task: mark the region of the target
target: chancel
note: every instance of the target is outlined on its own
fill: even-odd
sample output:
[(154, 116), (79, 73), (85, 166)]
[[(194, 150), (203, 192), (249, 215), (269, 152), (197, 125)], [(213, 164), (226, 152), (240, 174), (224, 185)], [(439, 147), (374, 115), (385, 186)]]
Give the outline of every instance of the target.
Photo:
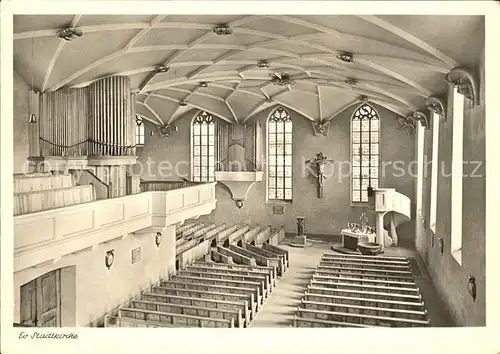
[(417, 15), (117, 15), (65, 14), (61, 15), (15, 15), (13, 20), (14, 90), (14, 197), (14, 321), (17, 326), (56, 327), (410, 327), (485, 326), (486, 320), (485, 231), (485, 16)]

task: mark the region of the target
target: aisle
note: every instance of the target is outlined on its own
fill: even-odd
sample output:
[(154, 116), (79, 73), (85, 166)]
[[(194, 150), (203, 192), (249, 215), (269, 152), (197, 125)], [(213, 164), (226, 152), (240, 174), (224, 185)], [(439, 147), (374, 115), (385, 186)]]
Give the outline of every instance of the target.
[(284, 276), (278, 280), (275, 288), (272, 294), (266, 301), (262, 308), (250, 325), (251, 328), (260, 327), (292, 327), (293, 317), (316, 268), (319, 263), (321, 256), (325, 251), (325, 246), (314, 245), (304, 248), (295, 248), (284, 245), (279, 246), (290, 251), (290, 267)]

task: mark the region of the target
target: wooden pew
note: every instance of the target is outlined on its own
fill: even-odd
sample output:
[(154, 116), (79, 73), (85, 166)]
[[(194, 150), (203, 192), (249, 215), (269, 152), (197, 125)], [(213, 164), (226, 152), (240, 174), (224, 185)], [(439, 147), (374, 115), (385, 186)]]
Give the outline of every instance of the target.
[(258, 266), (250, 266), (238, 264), (234, 264), (230, 265), (226, 264), (219, 264), (211, 262), (204, 262), (198, 261), (193, 264), (195, 266), (199, 266), (217, 268), (227, 269), (244, 270), (248, 271), (257, 272), (269, 275), (271, 283), (275, 286), (277, 277), (277, 271), (276, 267)]
[(54, 174), (49, 173), (45, 174), (22, 174), (14, 175), (13, 182), (13, 193), (16, 194), (21, 193), (25, 193), (48, 190), (54, 189), (69, 188), (75, 185), (71, 174)]
[(235, 328), (234, 319), (228, 319), (210, 318), (199, 316), (187, 315), (175, 313), (168, 313), (141, 309), (120, 307), (119, 310), (119, 317), (131, 318), (145, 321), (157, 324), (165, 323), (177, 325), (180, 327), (204, 327), (215, 328)]
[(95, 192), (92, 185), (84, 185), (80, 186), (75, 186), (67, 188), (62, 188), (22, 193), (18, 193), (13, 196), (14, 209), (13, 211), (14, 215), (18, 215), (37, 212), (47, 210), (75, 205), (90, 202), (96, 200)]
[(204, 228), (206, 225), (202, 222), (201, 222), (181, 232), (181, 237), (186, 238), (190, 237), (191, 236), (197, 231)]
[(221, 224), (223, 225), (217, 226), (214, 228), (205, 233), (205, 237), (210, 237), (215, 236), (219, 233), (225, 230), (226, 228), (226, 224)]
[(259, 226), (257, 226), (252, 229), (246, 232), (243, 236), (243, 242), (247, 242), (250, 243), (255, 240), (255, 238), (260, 231), (261, 231), (261, 227)]
[(250, 244), (245, 244), (243, 248), (244, 248), (252, 252), (260, 255), (265, 257), (269, 259), (279, 259), (280, 261), (279, 270), (282, 274), (286, 272), (286, 263), (285, 256), (282, 254), (278, 254), (271, 252), (259, 247), (254, 246)]
[(282, 225), (281, 227), (274, 231), (270, 231), (270, 235), (266, 241), (263, 244), (265, 243), (277, 246), (285, 237), (284, 226)]
[(188, 282), (176, 281), (170, 281), (166, 282), (161, 282), (162, 287), (178, 289), (197, 290), (212, 292), (225, 293), (234, 294), (253, 295), (250, 301), (251, 301), (250, 305), (252, 309), (255, 308), (259, 311), (262, 300), (258, 297), (256, 295), (258, 291), (258, 288), (252, 288), (236, 287), (220, 285), (201, 283)]
[(232, 274), (236, 275), (245, 276), (255, 277), (259, 279), (264, 281), (266, 289), (269, 289), (269, 292), (271, 292), (274, 285), (272, 281), (272, 275), (267, 272), (263, 272), (255, 270), (250, 270), (240, 269), (221, 267), (211, 267), (203, 266), (197, 263), (195, 263), (187, 267), (186, 270), (192, 270), (202, 272), (216, 273), (227, 274)]
[(236, 327), (244, 328), (244, 324), (241, 309), (229, 309), (213, 308), (194, 306), (183, 304), (176, 304), (144, 300), (132, 300), (130, 308), (138, 309), (163, 313), (171, 313), (203, 317), (229, 320), (232, 319)]
[(213, 249), (211, 251), (211, 259), (215, 261), (215, 262), (219, 262), (227, 264), (234, 264), (232, 257), (230, 256), (225, 255)]
[(110, 315), (106, 315), (104, 321), (104, 327), (111, 327), (134, 328), (140, 327), (147, 328), (160, 328), (164, 327), (175, 328), (183, 327), (184, 326), (175, 325), (170, 323), (164, 322), (155, 322), (125, 317), (121, 317)]
[(346, 276), (355, 277), (363, 279), (375, 279), (386, 280), (407, 282), (412, 283), (416, 283), (413, 277), (406, 275), (403, 276), (399, 275), (384, 274), (373, 272), (375, 273), (366, 273), (362, 271), (352, 271), (350, 270), (346, 272), (343, 268), (338, 267), (320, 266), (316, 269), (316, 274), (324, 276)]
[(329, 276), (313, 274), (313, 279), (322, 282), (345, 282), (357, 284), (375, 285), (382, 286), (398, 287), (409, 288), (418, 288), (415, 282), (394, 281), (390, 280), (377, 280), (361, 278), (346, 276), (341, 273), (338, 275), (327, 275)]
[(353, 262), (351, 261), (373, 264), (383, 264), (392, 265), (409, 266), (409, 261), (406, 259), (397, 259), (393, 260), (374, 258), (367, 258), (359, 256), (355, 256), (351, 257), (343, 255), (332, 255), (324, 254), (321, 259), (327, 261), (329, 260), (336, 261)]
[(190, 267), (185, 269), (178, 272), (178, 275), (196, 277), (215, 279), (231, 280), (247, 282), (255, 282), (260, 284), (260, 291), (263, 297), (269, 297), (270, 288), (269, 284), (265, 276), (253, 275), (254, 274), (248, 275), (236, 274), (226, 271), (220, 272), (213, 272), (209, 270), (203, 269), (195, 269)]
[(251, 258), (255, 259), (256, 265), (263, 266), (269, 266), (276, 267), (279, 275), (283, 275), (282, 268), (281, 259), (277, 258), (269, 258), (243, 248), (239, 247), (235, 245), (229, 245), (229, 249), (235, 253)]
[(375, 306), (381, 308), (397, 309), (415, 311), (426, 311), (424, 302), (397, 301), (393, 300), (377, 299), (366, 297), (342, 296), (335, 295), (315, 294), (309, 293), (306, 291), (303, 299), (307, 301), (330, 303), (365, 306)]
[(220, 300), (236, 302), (246, 302), (250, 311), (250, 316), (253, 317), (257, 311), (257, 305), (253, 293), (249, 292), (243, 293), (228, 293), (226, 288), (218, 289), (224, 291), (215, 291), (213, 290), (209, 291), (193, 289), (188, 289), (181, 287), (164, 287), (156, 285), (151, 288), (152, 293), (190, 298), (196, 298), (214, 300)]
[(364, 328), (372, 328), (378, 326), (371, 326), (353, 323), (347, 323), (335, 321), (331, 321), (316, 319), (297, 317), (297, 315), (294, 315), (293, 320), (293, 327), (304, 328), (326, 328), (341, 327)]
[(224, 241), (229, 235), (237, 230), (240, 226), (241, 225), (234, 225), (229, 228), (227, 228), (219, 232), (216, 237), (217, 239), (217, 243), (220, 243)]
[(366, 291), (346, 289), (339, 289), (320, 287), (308, 285), (307, 292), (313, 294), (321, 294), (341, 296), (352, 297), (357, 297), (375, 299), (399, 301), (418, 302), (422, 301), (421, 295), (419, 293), (413, 294), (407, 294), (384, 292)]
[(391, 265), (383, 264), (377, 264), (365, 262), (347, 261), (342, 260), (342, 261), (335, 260), (329, 259), (321, 259), (321, 263), (325, 264), (329, 264), (342, 267), (353, 267), (363, 269), (367, 268), (376, 269), (380, 269), (394, 271), (411, 272), (411, 268), (407, 265), (397, 265), (389, 264)]
[(344, 312), (375, 316), (384, 317), (390, 317), (414, 320), (427, 321), (427, 310), (421, 311), (395, 309), (372, 306), (350, 305), (346, 304), (332, 303), (316, 302), (302, 299), (300, 306), (302, 308), (330, 312)]
[(182, 233), (190, 228), (199, 224), (199, 222), (193, 221), (192, 221), (176, 227), (176, 235), (177, 237), (181, 237)]
[(361, 324), (370, 326), (391, 327), (422, 327), (429, 326), (429, 320), (418, 320), (389, 317), (376, 316), (343, 312), (322, 311), (300, 308), (297, 309), (297, 317), (315, 319), (339, 322)]
[(204, 236), (211, 230), (217, 227), (216, 226), (215, 224), (210, 224), (206, 226), (198, 230), (197, 230), (192, 234), (193, 238), (199, 238)]
[(256, 259), (248, 257), (240, 253), (235, 252), (227, 248), (219, 246), (217, 246), (217, 252), (226, 256), (228, 256), (232, 258), (233, 262), (234, 262), (245, 265), (252, 266), (256, 266), (257, 264)]
[(318, 281), (313, 278), (310, 283), (312, 286), (319, 287), (339, 289), (357, 290), (364, 291), (382, 292), (389, 293), (402, 294), (409, 295), (418, 294), (419, 292), (418, 288), (409, 288), (386, 286), (373, 285), (361, 284), (357, 284), (342, 282), (330, 282)]
[(366, 267), (346, 266), (339, 265), (331, 263), (320, 261), (320, 268), (327, 267), (339, 270), (343, 272), (360, 272), (368, 274), (376, 274), (391, 275), (403, 277), (413, 278), (411, 271), (402, 271), (382, 269)]
[[(232, 280), (222, 279), (206, 278), (202, 277), (194, 277), (182, 275), (173, 275), (170, 280), (177, 282), (192, 283), (204, 285), (212, 285), (250, 289), (254, 289), (255, 298), (260, 302), (258, 304), (263, 303), (263, 295), (261, 292), (261, 284), (257, 282), (243, 281)], [(163, 280), (160, 284), (164, 285)]]
[(285, 261), (285, 266), (288, 268), (290, 266), (289, 261), (290, 261), (289, 256), (289, 251), (277, 246), (265, 243), (262, 246), (263, 249), (277, 254), (281, 254), (284, 255)]
[(261, 245), (267, 241), (268, 241), (271, 235), (271, 227), (270, 225), (258, 232), (254, 239), (256, 245)]
[[(223, 309), (240, 310), (243, 316), (245, 328), (246, 326), (247, 328), (250, 321), (250, 315), (249, 302), (245, 300), (241, 301), (232, 301), (208, 299), (205, 299), (197, 297), (187, 297), (145, 292), (141, 294), (141, 300), (151, 301), (161, 303), (176, 304), (217, 309)], [(238, 322), (237, 324), (241, 326)]]
[(228, 235), (229, 244), (230, 243), (234, 243), (238, 241), (240, 239), (242, 239), (243, 235), (250, 230), (250, 227), (247, 225), (245, 225), (243, 226), (232, 233)]
[(362, 255), (348, 254), (350, 255), (335, 253), (337, 254), (326, 253), (322, 255), (322, 257), (327, 258), (345, 258), (352, 259), (352, 258), (368, 260), (387, 261), (409, 262), (407, 257), (397, 256), (384, 256), (380, 255), (376, 256)]

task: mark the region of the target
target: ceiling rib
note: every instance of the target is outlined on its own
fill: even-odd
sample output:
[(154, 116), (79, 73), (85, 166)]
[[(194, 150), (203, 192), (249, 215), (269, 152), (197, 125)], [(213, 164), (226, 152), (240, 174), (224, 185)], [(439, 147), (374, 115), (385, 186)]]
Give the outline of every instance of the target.
[(459, 64), (454, 60), (422, 40), (394, 25), (376, 16), (372, 15), (359, 15), (358, 17), (387, 31), (405, 40), (413, 45), (422, 49), (434, 56), (434, 57), (447, 64), (451, 69)]
[(159, 116), (148, 104), (143, 102), (137, 101), (140, 105), (142, 105), (150, 111), (154, 116), (160, 124), (161, 125), (165, 124), (164, 123), (162, 119)]
[[(49, 79), (56, 62), (66, 42), (65, 40), (61, 40), (52, 57), (45, 74), (41, 90), (41, 92), (44, 92), (46, 88)], [(75, 15), (69, 27), (71, 27), (72, 28), (76, 26), (81, 17), (81, 15)]]

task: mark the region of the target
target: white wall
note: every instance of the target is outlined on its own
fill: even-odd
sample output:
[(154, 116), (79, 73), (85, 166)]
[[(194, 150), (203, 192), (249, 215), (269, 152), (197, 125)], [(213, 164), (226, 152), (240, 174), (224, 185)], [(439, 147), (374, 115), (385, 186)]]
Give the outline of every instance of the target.
[[(71, 266), (75, 266), (74, 277), (69, 270), (62, 272), (62, 291), (69, 295), (71, 289), (67, 289), (74, 283), (76, 298), (74, 305), (74, 315), (67, 313), (62, 315), (63, 326), (85, 326), (101, 318), (103, 315), (157, 281), (162, 277), (166, 277), (175, 270), (175, 226), (169, 226), (162, 231), (163, 237), (159, 248), (155, 243), (155, 233), (137, 235), (130, 235), (123, 240), (101, 245), (91, 251), (87, 251), (74, 256), (63, 257), (57, 264), (50, 264), (35, 268), (33, 267), (14, 274), (14, 321), (19, 323), (20, 311), (20, 286), (54, 269)], [(142, 245), (142, 258), (140, 262), (132, 265), (131, 250)], [(114, 249), (115, 259), (113, 266), (108, 270), (104, 262), (106, 251)], [(69, 296), (65, 299), (62, 293), (62, 302), (66, 312), (71, 312), (72, 304)]]

